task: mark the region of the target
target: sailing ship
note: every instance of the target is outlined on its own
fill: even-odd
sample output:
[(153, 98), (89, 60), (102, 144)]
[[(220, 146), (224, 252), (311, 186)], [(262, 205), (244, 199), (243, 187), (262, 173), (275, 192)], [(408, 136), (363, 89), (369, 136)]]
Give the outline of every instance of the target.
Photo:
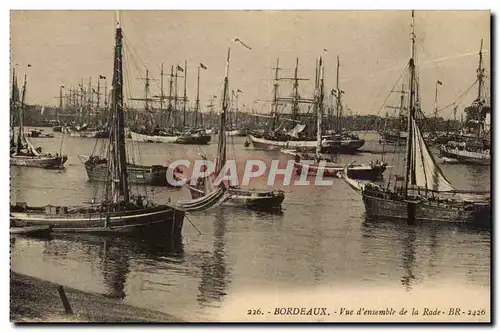
[[(182, 174), (182, 170), (178, 167), (170, 171), (172, 172), (174, 181), (173, 183), (168, 181), (167, 173), (169, 172), (169, 166), (157, 165), (148, 166), (131, 163), (127, 163), (127, 168), (129, 180), (129, 184), (139, 185), (160, 186), (180, 188), (184, 184), (177, 184), (180, 180), (179, 174)], [(108, 170), (108, 163), (107, 159), (96, 155), (92, 155), (88, 157), (80, 155), (79, 158), (84, 164), (88, 178), (90, 182), (107, 182), (109, 177)]]
[(231, 104), (234, 108), (233, 112), (227, 112), (230, 117), (228, 120), (228, 126), (225, 133), (229, 136), (242, 137), (247, 137), (247, 130), (243, 128), (238, 118), (239, 112), (239, 94), (243, 92), (238, 88), (235, 93), (234, 89), (231, 94)]
[(418, 80), (415, 68), (415, 45), (414, 15), (412, 11), (411, 40), (411, 57), (408, 64), (410, 78), (408, 104), (408, 138), (406, 152), (405, 177), (395, 176), (394, 188), (390, 188), (390, 180), (385, 187), (372, 182), (364, 183), (351, 179), (348, 175), (346, 168), (340, 175), (350, 186), (362, 196), (367, 216), (376, 219), (389, 219), (393, 218), (406, 220), (410, 223), (434, 221), (443, 222), (484, 224), (489, 222), (491, 210), (491, 200), (488, 194), (483, 192), (458, 190), (449, 182), (436, 162), (423, 137), (416, 119), (416, 115), (419, 105), (418, 86)]
[[(265, 210), (275, 210), (280, 209), (285, 196), (283, 190), (251, 189), (245, 189), (238, 186), (230, 186), (227, 188), (228, 198), (221, 203), (225, 206), (231, 206), (244, 207), (252, 209)], [(188, 185), (192, 198), (197, 199), (202, 197), (210, 191), (213, 184), (214, 174), (219, 175), (226, 163), (227, 136), (226, 131), (226, 115), (228, 111), (228, 90), (229, 82), (228, 78), (230, 58), (230, 48), (228, 51), (222, 103), (222, 110), (220, 116), (220, 121), (219, 140), (218, 145), (215, 171), (212, 175), (205, 177), (201, 177), (196, 180), (196, 186)]]
[[(108, 138), (109, 134), (108, 124), (103, 121), (106, 116), (105, 114), (98, 114), (102, 111), (100, 108), (100, 98), (101, 94), (100, 89), (101, 88), (100, 81), (106, 78), (105, 76), (99, 75), (97, 82), (97, 90), (96, 92), (92, 86), (92, 79), (89, 77), (88, 86), (85, 90), (83, 81), (78, 85), (78, 89), (70, 89), (69, 93), (67, 106), (73, 109), (77, 112), (77, 116), (76, 120), (69, 124), (62, 126), (60, 131), (66, 133), (71, 137), (90, 138)], [(104, 100), (105, 108), (107, 108), (108, 100), (107, 86), (105, 84)], [(60, 99), (59, 109), (62, 110), (62, 99), (63, 101), (62, 90), (63, 86), (61, 86), (59, 99)], [(97, 102), (94, 104), (94, 93), (97, 97)]]
[[(10, 161), (10, 165), (32, 167), (51, 169), (57, 169), (62, 168), (67, 160), (67, 156), (57, 153), (53, 155), (49, 153), (42, 153), (42, 147), (35, 148), (30, 140), (24, 130), (24, 114), (27, 79), (27, 74), (24, 75), (24, 81), (22, 91), (22, 97), (20, 98), (17, 82), (17, 78), (15, 72), (15, 68), (13, 68), (11, 107), (12, 114), (11, 119)], [(19, 126), (16, 140), (15, 136), (14, 121), (14, 114), (18, 113), (18, 118)]]
[(465, 164), (484, 165), (491, 165), (491, 148), (490, 144), (491, 140), (490, 133), (485, 130), (485, 125), (486, 115), (491, 112), (491, 106), (487, 103), (483, 94), (484, 87), (485, 71), (483, 64), (483, 57), (482, 50), (483, 42), (481, 39), (481, 45), (479, 53), (479, 63), (477, 71), (478, 92), (478, 96), (469, 107), (465, 108), (465, 112), (468, 116), (469, 120), (467, 125), (472, 127), (476, 130), (476, 135), (455, 135), (454, 139), (449, 140), (446, 144), (440, 144), (440, 156), (449, 160), (456, 160), (457, 163)]
[[(379, 143), (384, 144), (391, 144), (405, 146), (407, 139), (407, 131), (404, 131), (405, 118), (407, 119), (403, 113), (404, 109), (404, 99), (405, 97), (404, 84), (401, 89), (400, 105), (398, 107), (390, 106), (387, 107), (395, 109), (395, 111), (399, 111), (397, 116), (397, 120), (390, 119), (388, 113), (386, 113), (385, 121), (383, 129), (377, 131), (381, 138)], [(396, 128), (392, 128), (389, 123), (396, 122)]]
[[(294, 78), (293, 96), (290, 98), (279, 98), (278, 93), (279, 81), (283, 79), (278, 76), (279, 64), (279, 59), (275, 70), (275, 74), (274, 95), (272, 107), (272, 130), (263, 134), (255, 132), (249, 132), (248, 137), (254, 148), (270, 150), (293, 149), (315, 152), (316, 146), (316, 138), (314, 133), (304, 134), (305, 125), (298, 120), (299, 114), (299, 104), (304, 103), (309, 104), (314, 103), (314, 99), (309, 99), (301, 98), (298, 91), (299, 81), (304, 79), (298, 78), (298, 59), (297, 59)], [(341, 124), (342, 113), (340, 100), (342, 92), (338, 87), (338, 78), (337, 80), (337, 129), (323, 136), (322, 153), (329, 153), (353, 154), (366, 144), (364, 140), (354, 133), (343, 131)], [(279, 102), (291, 102), (292, 104), (292, 118), (288, 119), (296, 126), (288, 132), (276, 127), (278, 121), (278, 110)], [(319, 80), (318, 70), (316, 70), (316, 86)], [(337, 60), (339, 67), (341, 63)]]
[(89, 233), (101, 235), (118, 235), (123, 234), (135, 236), (163, 236), (174, 240), (181, 239), (185, 211), (168, 204), (157, 205), (141, 195), (133, 196), (129, 190), (129, 178), (125, 145), (124, 122), (122, 52), (123, 34), (119, 22), (116, 28), (114, 54), (113, 83), (113, 92), (112, 107), (109, 116), (111, 132), (107, 153), (108, 157), (109, 181), (107, 181), (103, 200), (99, 203), (86, 206), (53, 206), (31, 207), (22, 202), (11, 207), (11, 221), (15, 227), (43, 225), (52, 226), (52, 232), (75, 233)]
[[(175, 75), (173, 73), (173, 65), (171, 69), (170, 90), (169, 96), (165, 96), (163, 90), (163, 66), (162, 64), (160, 76), (161, 76), (160, 96), (158, 96), (160, 103), (160, 113), (163, 113), (163, 100), (167, 98), (169, 102), (167, 110), (168, 114), (173, 114), (177, 109), (177, 102), (182, 99), (183, 105), (182, 130), (174, 129), (166, 130), (158, 125), (154, 125), (154, 119), (151, 119), (151, 124), (147, 127), (144, 126), (131, 128), (130, 132), (132, 140), (137, 142), (158, 143), (170, 143), (196, 145), (207, 145), (211, 140), (211, 136), (204, 131), (206, 130), (199, 128), (187, 128), (186, 124), (187, 90), (186, 84), (187, 68), (187, 60), (183, 68), (177, 65)], [(132, 98), (132, 100), (141, 100), (145, 101), (145, 112), (148, 113), (150, 111), (148, 102), (155, 100), (149, 97), (149, 80), (148, 71), (146, 71), (145, 86), (145, 96), (143, 99), (137, 98)], [(184, 93), (183, 97), (177, 97), (177, 79), (180, 77), (178, 73), (179, 69), (184, 73)], [(200, 67), (198, 67), (197, 97), (195, 119), (199, 110), (199, 83)], [(172, 88), (175, 84), (175, 95), (172, 97)], [(171, 104), (173, 99), (174, 105)]]
[[(345, 165), (338, 163), (336, 155), (321, 154), (323, 142), (324, 142), (322, 134), (323, 126), (322, 122), (324, 115), (324, 64), (320, 56), (319, 65), (320, 78), (315, 90), (315, 102), (313, 106), (316, 111), (317, 127), (316, 151), (314, 154), (310, 153), (303, 153), (291, 150), (281, 150), (286, 154), (294, 156), (294, 167), (297, 174), (301, 174), (302, 170), (305, 168), (309, 175), (316, 175), (320, 173), (327, 177), (336, 177), (338, 172), (342, 172)], [(387, 166), (385, 162), (380, 161), (372, 162), (369, 164), (350, 164), (348, 170), (348, 175), (353, 178), (358, 179), (375, 180), (380, 179)]]

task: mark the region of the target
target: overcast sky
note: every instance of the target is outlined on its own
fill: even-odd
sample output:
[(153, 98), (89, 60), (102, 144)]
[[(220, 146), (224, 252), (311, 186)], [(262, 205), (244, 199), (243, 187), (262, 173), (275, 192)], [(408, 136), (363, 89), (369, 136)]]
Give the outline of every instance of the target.
[[(201, 73), (200, 94), (202, 105), (206, 105), (211, 95), (220, 95), (227, 49), (231, 45), (230, 83), (232, 88), (241, 90), (240, 103), (264, 111), (270, 108), (268, 103), (255, 103), (256, 99), (271, 100), (273, 70), (278, 56), (283, 76), (292, 76), (295, 59), (299, 58), (299, 77), (313, 78), (316, 58), (323, 53), (325, 60), (325, 83), (330, 88), (334, 88), (336, 71), (336, 56), (339, 55), (341, 64), (340, 83), (345, 93), (344, 102), (355, 112), (362, 114), (376, 114), (407, 62), (410, 54), (409, 36), (411, 19), (411, 11), (122, 11), (120, 15), (126, 41), (126, 72), (130, 87), (127, 96), (139, 97), (143, 96), (143, 82), (135, 78), (143, 77), (146, 65), (153, 77), (159, 79), (160, 63), (164, 63), (165, 71), (169, 71), (171, 65), (184, 65), (184, 60), (188, 61), (187, 87), (189, 100), (194, 100), (196, 95), (196, 68), (201, 62), (209, 68)], [(11, 11), (11, 59), (22, 75), (29, 62), (27, 103), (56, 104), (60, 85), (77, 85), (83, 78), (86, 85), (90, 76), (94, 85), (99, 74), (107, 76), (109, 85), (111, 81), (116, 11)], [(480, 40), (484, 38), (485, 66), (489, 71), (490, 25), (490, 13), (485, 11), (417, 11), (415, 15), (419, 58), (422, 101), (425, 113), (433, 111), (435, 80), (444, 82), (439, 94), (439, 105), (449, 104), (471, 85), (475, 78)], [(312, 93), (311, 83), (304, 82), (300, 93), (305, 97)], [(285, 83), (280, 87), (281, 95), (290, 95), (291, 85)], [(151, 83), (152, 94), (159, 94), (159, 80)], [(243, 40), (252, 50), (230, 41), (235, 38)], [(475, 97), (472, 93), (464, 102), (469, 102)], [(450, 108), (442, 115), (449, 116), (452, 112)], [(183, 83), (179, 80), (180, 92)]]

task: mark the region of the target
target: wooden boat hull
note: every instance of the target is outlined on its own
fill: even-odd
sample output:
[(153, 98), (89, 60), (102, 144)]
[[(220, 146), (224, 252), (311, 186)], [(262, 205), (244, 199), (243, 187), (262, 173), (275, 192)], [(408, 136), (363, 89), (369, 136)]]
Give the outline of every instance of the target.
[[(180, 187), (183, 185), (178, 185), (170, 184), (167, 180), (167, 174), (168, 168), (160, 165), (146, 166), (132, 164), (128, 164), (127, 168), (129, 183), (139, 185), (161, 186), (172, 187)], [(94, 163), (87, 161), (85, 163), (85, 167), (89, 181), (94, 182), (106, 182), (108, 179), (108, 167), (107, 163)], [(175, 171), (173, 177), (176, 178)]]
[(209, 144), (211, 140), (211, 136), (209, 135), (185, 135), (187, 136), (181, 135), (183, 136), (179, 136), (175, 142), (177, 144), (198, 145), (204, 145)]
[(457, 160), (457, 162), (461, 164), (480, 165), (491, 165), (491, 155), (489, 154), (468, 151), (466, 150), (461, 150), (457, 148), (449, 148), (442, 146), (440, 149), (440, 156)]
[(156, 236), (178, 238), (182, 236), (182, 228), (185, 213), (170, 206), (166, 205), (149, 207), (136, 210), (127, 210), (107, 213), (87, 208), (79, 212), (72, 213), (67, 207), (59, 207), (51, 206), (36, 208), (18, 206), (11, 206), (10, 218), (12, 223), (15, 227), (36, 226), (50, 226), (53, 233), (85, 233), (99, 235), (123, 235), (143, 237)]
[(49, 226), (26, 226), (24, 227), (10, 227), (10, 234), (13, 235), (19, 235), (35, 237), (46, 237), (50, 236), (51, 232), (51, 227)]
[[(385, 163), (384, 165), (353, 165), (349, 167), (347, 172), (349, 177), (354, 179), (374, 181), (382, 178), (383, 174), (386, 169)], [(300, 175), (302, 171), (303, 167), (308, 167), (308, 175), (315, 176), (318, 174), (318, 171), (322, 171), (324, 177), (331, 177), (338, 178), (338, 173), (343, 171), (346, 165), (334, 165), (331, 163), (327, 163), (323, 168), (318, 164), (314, 162), (307, 162), (301, 161), (299, 162), (294, 162), (294, 166), (296, 173)]]
[(17, 166), (32, 167), (50, 169), (57, 169), (62, 168), (64, 164), (67, 160), (67, 156), (57, 156), (49, 157), (41, 156), (39, 157), (33, 156), (11, 155), (10, 160), (10, 165)]
[(407, 136), (404, 136), (404, 133), (400, 133), (399, 135), (394, 133), (380, 131), (378, 132), (382, 139), (383, 140), (387, 143), (394, 144), (405, 145), (407, 140)]
[[(317, 144), (316, 140), (297, 141), (289, 140), (291, 141), (271, 140), (257, 137), (250, 134), (248, 136), (255, 149), (273, 150), (290, 149), (295, 149), (299, 151), (315, 151)], [(322, 144), (322, 152), (327, 153), (355, 154), (365, 143), (364, 139), (342, 140), (333, 140), (325, 139)]]
[[(226, 206), (242, 207), (264, 211), (267, 210), (273, 210), (280, 209), (285, 197), (283, 191), (275, 190), (247, 190), (230, 188), (228, 191), (230, 197), (221, 205)], [(193, 187), (189, 186), (192, 198), (195, 199), (205, 196), (204, 192)]]
[(27, 137), (34, 138), (54, 138), (54, 136), (53, 134), (41, 133), (35, 133), (37, 134), (31, 133), (25, 133), (26, 138)]
[(392, 199), (385, 197), (378, 197), (363, 193), (363, 200), (367, 215), (372, 218), (379, 219), (393, 219), (408, 220), (409, 213), (413, 213), (415, 222), (431, 222), (468, 223), (479, 224), (483, 225), (488, 223), (491, 210), (488, 204), (482, 204), (472, 205), (466, 208), (461, 204), (451, 205), (453, 204), (439, 204), (438, 202), (424, 201), (416, 201)]
[(107, 138), (109, 135), (110, 134), (106, 131), (102, 131), (96, 130), (98, 131), (70, 131), (69, 134), (71, 137), (90, 138)]
[(136, 142), (158, 143), (174, 143), (178, 140), (178, 136), (165, 136), (151, 135), (141, 134), (130, 130), (131, 139)]
[(232, 130), (230, 131), (226, 131), (227, 135), (228, 136), (245, 137), (247, 136), (247, 134), (245, 130)]

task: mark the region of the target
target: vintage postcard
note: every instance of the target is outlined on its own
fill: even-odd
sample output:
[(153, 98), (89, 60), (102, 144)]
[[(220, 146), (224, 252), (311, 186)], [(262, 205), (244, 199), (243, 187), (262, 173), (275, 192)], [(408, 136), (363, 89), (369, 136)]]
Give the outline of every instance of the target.
[(396, 322), (491, 322), (491, 103), (491, 13), (487, 11), (265, 11), (216, 11), (186, 10), (114, 11), (15, 10), (10, 12), (10, 318), (12, 322)]

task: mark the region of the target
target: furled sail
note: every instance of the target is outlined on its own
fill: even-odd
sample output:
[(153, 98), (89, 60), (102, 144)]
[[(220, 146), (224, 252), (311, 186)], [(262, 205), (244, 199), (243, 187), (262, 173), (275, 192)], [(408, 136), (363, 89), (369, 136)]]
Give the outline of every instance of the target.
[(442, 171), (435, 161), (426, 144), (419, 128), (414, 118), (412, 118), (412, 125), (413, 129), (412, 134), (412, 172), (414, 172), (414, 180), (410, 182), (416, 187), (435, 192), (452, 192), (456, 190), (444, 175)]
[(186, 212), (192, 212), (201, 211), (216, 207), (225, 202), (229, 197), (229, 195), (225, 187), (226, 186), (219, 186), (216, 190), (202, 197), (192, 200), (184, 201), (180, 201), (176, 204), (176, 208), (180, 209)]

